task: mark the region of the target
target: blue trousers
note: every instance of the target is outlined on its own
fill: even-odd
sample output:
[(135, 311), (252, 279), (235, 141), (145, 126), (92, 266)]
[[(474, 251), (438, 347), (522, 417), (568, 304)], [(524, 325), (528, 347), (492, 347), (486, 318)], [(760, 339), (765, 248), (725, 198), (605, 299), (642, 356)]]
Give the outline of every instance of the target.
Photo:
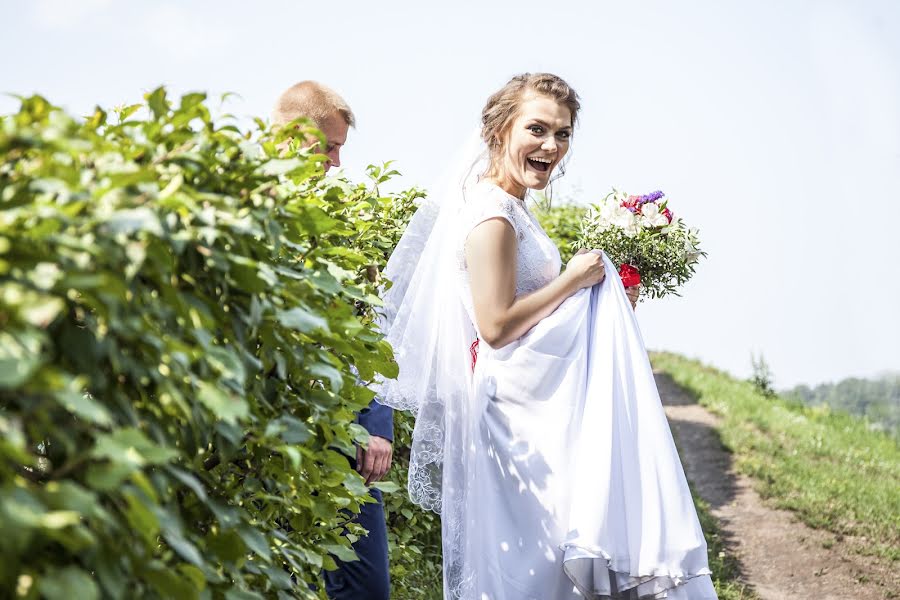
[(351, 562), (344, 562), (336, 559), (338, 570), (324, 572), (326, 593), (331, 600), (390, 600), (390, 585), (387, 536), (383, 501), (381, 491), (373, 488), (370, 493), (378, 502), (363, 505), (356, 521), (369, 532), (367, 536), (361, 537), (353, 546), (360, 560)]

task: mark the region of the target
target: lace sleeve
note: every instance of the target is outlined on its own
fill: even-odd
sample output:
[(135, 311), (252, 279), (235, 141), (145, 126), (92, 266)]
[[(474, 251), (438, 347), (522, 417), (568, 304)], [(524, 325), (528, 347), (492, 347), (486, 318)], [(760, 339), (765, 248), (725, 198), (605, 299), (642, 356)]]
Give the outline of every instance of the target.
[(517, 239), (521, 239), (522, 233), (517, 217), (514, 199), (505, 194), (499, 194), (489, 188), (482, 188), (481, 193), (474, 194), (468, 200), (468, 217), (465, 224), (464, 241), (474, 228), (485, 221), (494, 218), (501, 218), (507, 221), (513, 229)]

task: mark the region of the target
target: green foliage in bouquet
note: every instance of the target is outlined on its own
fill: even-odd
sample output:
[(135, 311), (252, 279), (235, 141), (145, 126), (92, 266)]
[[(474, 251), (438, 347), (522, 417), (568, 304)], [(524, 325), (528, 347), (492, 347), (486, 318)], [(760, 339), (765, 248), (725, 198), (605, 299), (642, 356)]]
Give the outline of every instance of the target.
[(640, 275), (641, 299), (661, 298), (669, 294), (679, 295), (679, 290), (694, 274), (697, 261), (707, 253), (700, 251), (697, 231), (688, 228), (682, 220), (673, 216), (660, 191), (643, 196), (630, 196), (615, 190), (599, 204), (593, 205), (584, 218), (574, 248), (602, 249), (616, 266), (629, 265), (635, 268)]
[(0, 120), (0, 493), (0, 587), (25, 598), (203, 598), (323, 597), (311, 587), (336, 556), (353, 559), (344, 525), (367, 497), (365, 486), (345, 457), (368, 438), (353, 417), (373, 396), (359, 381), (396, 373), (390, 349), (371, 324), (378, 269), (393, 246), (396, 223), (384, 222), (398, 204), (412, 206), (418, 191), (382, 197), (377, 186), (393, 173), (373, 168), (374, 188), (320, 177), (323, 156), (306, 151), (284, 159), (277, 151), (285, 136), (261, 130), (245, 134), (230, 122), (212, 119), (204, 94), (189, 94), (172, 103), (159, 88), (147, 96), (147, 102), (75, 120), (37, 96), (23, 99), (20, 112)]

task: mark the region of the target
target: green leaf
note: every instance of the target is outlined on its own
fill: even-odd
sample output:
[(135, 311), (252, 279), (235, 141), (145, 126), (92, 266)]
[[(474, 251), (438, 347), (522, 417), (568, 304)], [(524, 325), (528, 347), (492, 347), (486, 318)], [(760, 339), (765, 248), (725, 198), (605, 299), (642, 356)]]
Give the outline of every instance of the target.
[(196, 600), (199, 596), (199, 591), (195, 586), (191, 578), (180, 576), (174, 571), (166, 568), (155, 568), (145, 570), (141, 575), (158, 593), (160, 597), (175, 600)]
[(52, 508), (77, 512), (86, 517), (108, 519), (105, 507), (99, 504), (97, 495), (75, 482), (69, 481), (50, 481), (45, 486), (47, 504)]
[(44, 575), (39, 578), (38, 588), (43, 596), (48, 600), (71, 600), (75, 597), (79, 600), (94, 600), (100, 597), (98, 586), (87, 572), (75, 566), (68, 566), (60, 569), (51, 569)]
[(224, 528), (230, 528), (236, 526), (239, 520), (239, 513), (236, 507), (229, 507), (213, 500), (208, 501), (209, 508), (214, 514), (219, 525)]
[(328, 364), (322, 363), (315, 363), (309, 367), (310, 374), (318, 378), (330, 381), (331, 385), (331, 390), (335, 393), (339, 393), (343, 386), (343, 376), (339, 370)]
[(207, 494), (202, 482), (192, 474), (181, 469), (167, 465), (165, 470), (185, 485), (203, 502), (206, 502), (207, 498)]
[(166, 91), (164, 87), (160, 87), (147, 94), (146, 97), (147, 103), (153, 114), (154, 118), (158, 120), (164, 116), (168, 111), (168, 102), (166, 96)]
[(177, 451), (160, 445), (150, 440), (140, 431), (134, 428), (127, 428), (98, 436), (91, 456), (95, 458), (104, 458), (116, 463), (136, 468), (149, 464), (161, 464), (173, 459), (178, 455)]
[(268, 177), (275, 177), (280, 175), (284, 175), (304, 166), (307, 161), (297, 158), (289, 159), (271, 159), (261, 165), (258, 172), (262, 175)]
[(374, 487), (378, 489), (385, 493), (393, 493), (398, 491), (402, 489), (399, 485), (391, 481), (380, 481), (373, 484), (373, 488)]
[(191, 565), (183, 564), (178, 566), (178, 570), (184, 577), (186, 579), (190, 581), (195, 589), (202, 591), (206, 588), (206, 579), (202, 571), (196, 567)]
[(283, 445), (278, 447), (278, 451), (285, 455), (290, 462), (292, 468), (296, 470), (300, 469), (302, 462), (302, 455), (296, 446), (292, 445)]
[(100, 491), (109, 491), (118, 488), (123, 481), (134, 471), (135, 467), (131, 463), (116, 462), (106, 464), (89, 466), (86, 475), (86, 481), (91, 488)]
[(265, 573), (268, 582), (277, 588), (283, 590), (291, 590), (296, 587), (296, 582), (293, 581), (288, 573), (281, 566), (273, 567), (268, 567), (268, 566), (261, 569), (263, 573)]
[(218, 346), (214, 346), (208, 349), (206, 357), (210, 364), (219, 374), (224, 379), (234, 380), (239, 387), (243, 388), (246, 376), (243, 364), (234, 351), (229, 349)]
[(154, 544), (155, 539), (159, 531), (159, 523), (155, 515), (136, 494), (130, 492), (126, 492), (122, 494), (126, 502), (125, 514), (128, 521), (134, 531), (141, 535), (148, 545)]
[(227, 531), (211, 534), (207, 539), (207, 547), (220, 559), (226, 562), (236, 562), (245, 556), (248, 550), (244, 542), (235, 530), (227, 530)]
[(233, 394), (227, 392), (211, 384), (202, 381), (198, 383), (199, 390), (197, 396), (198, 400), (219, 419), (234, 424), (237, 420), (247, 418), (249, 414), (249, 407), (245, 400)]
[(83, 392), (68, 389), (55, 392), (54, 396), (58, 402), (75, 415), (102, 426), (107, 426), (111, 424), (111, 417), (105, 407), (91, 397), (87, 392)]
[(86, 122), (88, 126), (92, 128), (96, 128), (101, 126), (105, 124), (107, 120), (107, 114), (104, 110), (97, 106), (94, 113), (88, 118)]
[(0, 331), (0, 389), (13, 389), (17, 388), (27, 381), (44, 360), (40, 350), (46, 339), (43, 334), (32, 330), (28, 331)]
[(72, 511), (51, 511), (43, 514), (38, 521), (41, 527), (48, 529), (61, 529), (80, 523), (81, 516), (78, 512)]
[(360, 559), (351, 547), (335, 544), (323, 544), (322, 549), (337, 557), (339, 559), (344, 562), (352, 562), (357, 561)]
[(190, 542), (179, 532), (171, 529), (163, 530), (162, 536), (170, 547), (178, 553), (182, 558), (195, 565), (203, 567), (204, 561), (196, 547)]
[(186, 94), (182, 97), (179, 112), (184, 112), (189, 111), (198, 105), (202, 105), (203, 101), (207, 99), (207, 94), (202, 92), (194, 92)]
[(308, 333), (318, 329), (329, 331), (328, 323), (325, 319), (302, 306), (297, 306), (288, 310), (282, 310), (277, 313), (277, 318), (280, 324), (286, 327), (297, 330), (304, 333)]
[(298, 211), (297, 218), (297, 223), (302, 229), (306, 233), (310, 235), (321, 235), (326, 233), (335, 229), (340, 225), (340, 221), (332, 218), (328, 213), (321, 209), (316, 207), (309, 207), (305, 206)]
[(37, 527), (43, 514), (45, 514), (46, 509), (31, 492), (22, 488), (13, 488), (11, 492), (4, 491), (4, 496), (0, 505), (0, 514), (3, 518), (3, 522), (7, 524), (11, 523), (26, 529)]
[(159, 193), (159, 200), (164, 200), (171, 197), (180, 189), (184, 182), (184, 178), (181, 173), (177, 173)]
[(271, 556), (269, 545), (263, 533), (256, 529), (248, 526), (242, 526), (237, 529), (237, 533), (247, 546), (260, 557), (267, 561), (270, 560)]
[(264, 597), (252, 591), (230, 588), (225, 593), (225, 600), (263, 600)]
[(141, 231), (145, 231), (157, 236), (162, 236), (162, 228), (158, 215), (149, 208), (143, 207), (142, 208), (128, 209), (117, 211), (110, 216), (106, 221), (105, 225), (112, 234), (131, 234)]
[(117, 114), (120, 122), (127, 120), (127, 119), (144, 105), (141, 104), (133, 104), (116, 109)]
[(343, 485), (348, 491), (357, 496), (364, 496), (368, 495), (369, 491), (365, 484), (365, 480), (356, 472), (349, 472), (343, 480)]
[(312, 437), (312, 433), (309, 428), (305, 423), (294, 417), (289, 415), (285, 415), (269, 423), (265, 432), (265, 436), (272, 436), (276, 435), (283, 441), (288, 444), (304, 444)]

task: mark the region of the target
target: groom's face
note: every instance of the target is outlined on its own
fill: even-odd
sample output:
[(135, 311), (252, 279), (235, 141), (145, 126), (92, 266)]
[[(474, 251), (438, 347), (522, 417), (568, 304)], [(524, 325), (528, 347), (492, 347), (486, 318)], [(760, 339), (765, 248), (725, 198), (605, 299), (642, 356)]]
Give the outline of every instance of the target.
[(338, 113), (334, 113), (317, 124), (320, 130), (324, 135), (327, 141), (325, 147), (319, 150), (329, 158), (324, 166), (326, 173), (333, 166), (339, 167), (341, 165), (340, 158), (340, 152), (347, 139), (349, 126), (343, 116)]

